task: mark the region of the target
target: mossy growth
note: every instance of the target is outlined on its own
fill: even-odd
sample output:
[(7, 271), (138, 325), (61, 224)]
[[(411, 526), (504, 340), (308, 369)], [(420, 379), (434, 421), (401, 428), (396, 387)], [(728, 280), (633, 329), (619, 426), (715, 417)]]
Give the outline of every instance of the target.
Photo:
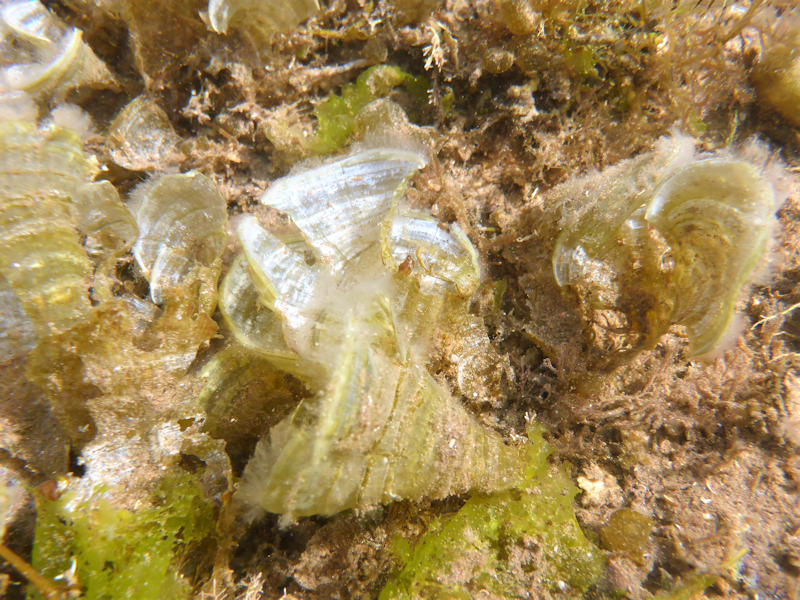
[(428, 81), (423, 77), (414, 76), (397, 67), (388, 65), (376, 65), (362, 72), (354, 82), (344, 86), (340, 95), (332, 95), (317, 106), (314, 111), (318, 124), (315, 135), (305, 143), (306, 149), (312, 153), (323, 154), (333, 152), (346, 144), (355, 130), (357, 117), (361, 110), (372, 101), (386, 96), (397, 87), (402, 86), (423, 104), (427, 99)]
[(436, 520), (413, 548), (404, 539), (395, 543), (395, 550), (403, 566), (389, 581), (380, 594), (380, 600), (411, 598), (456, 598), (495, 597), (502, 598), (531, 597), (534, 592), (547, 591), (570, 598), (583, 593), (597, 581), (605, 565), (604, 553), (586, 539), (575, 518), (572, 502), (577, 492), (565, 469), (550, 466), (546, 458), (552, 450), (542, 437), (542, 431), (539, 427), (529, 429), (531, 475), (523, 486), (497, 494), (474, 496), (452, 517)]
[[(152, 506), (135, 512), (115, 507), (99, 493), (85, 501), (77, 501), (68, 490), (58, 500), (39, 499), (32, 565), (43, 575), (52, 579), (74, 569), (74, 576), (85, 600), (117, 599), (140, 600), (189, 598), (191, 585), (179, 572), (191, 546), (207, 538), (213, 533), (214, 521), (213, 508), (196, 482), (187, 473), (165, 478), (154, 493)], [(32, 600), (43, 598), (39, 592), (31, 590), (28, 597)]]

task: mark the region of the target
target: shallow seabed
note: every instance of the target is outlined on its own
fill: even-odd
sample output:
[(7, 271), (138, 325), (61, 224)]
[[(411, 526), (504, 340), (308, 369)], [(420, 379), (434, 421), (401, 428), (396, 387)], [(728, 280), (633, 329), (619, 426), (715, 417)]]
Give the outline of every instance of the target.
[[(780, 99), (800, 93), (800, 15), (791, 0), (693, 1), (406, 0), (293, 2), (290, 19), (270, 1), (50, 0), (42, 2), (65, 31), (78, 28), (88, 51), (14, 43), (13, 23), (30, 3), (2, 0), (2, 92), (23, 88), (33, 101), (29, 122), (53, 120), (71, 134), (58, 152), (74, 143), (84, 178), (108, 181), (105, 213), (142, 205), (152, 176), (199, 171), (228, 205), (209, 235), (174, 247), (193, 284), (174, 292), (149, 280), (152, 265), (137, 264), (127, 216), (77, 229), (75, 279), (88, 282), (67, 316), (0, 339), (0, 511), (4, 545), (43, 574), (55, 598), (78, 592), (90, 598), (304, 599), (401, 597), (446, 598), (800, 598), (800, 125)], [(233, 493), (259, 440), (318, 390), (307, 376), (268, 357), (243, 355), (216, 305), (216, 281), (237, 264), (236, 216), (248, 212), (265, 228), (298, 234), (286, 217), (258, 201), (271, 184), (301, 162), (313, 166), (371, 136), (373, 100), (396, 102), (408, 118), (381, 139), (429, 145), (430, 160), (407, 181), (406, 202), (466, 235), (480, 262), (481, 284), (463, 307), (463, 329), (431, 327), (424, 370), (494, 438), (535, 447), (526, 484), (490, 495), (425, 496), (323, 516), (254, 515)], [(773, 184), (779, 202), (763, 260), (737, 299), (733, 330), (710, 356), (695, 357), (680, 322), (632, 353), (613, 346), (633, 325), (589, 313), (578, 289), (558, 288), (551, 268), (555, 242), (568, 217), (557, 211), (558, 185), (652, 151), (664, 136), (677, 136), (697, 152), (745, 155)], [(47, 71), (32, 83), (7, 75), (15, 64), (45, 64), (57, 50), (76, 64), (60, 80)], [(7, 563), (1, 563), (0, 597), (25, 598), (28, 580)], [(1, 314), (25, 323), (9, 298), (22, 292), (0, 277)], [(3, 120), (22, 118), (21, 104), (0, 105)], [(3, 162), (16, 151), (0, 131)], [(81, 108), (54, 110), (65, 101)]]

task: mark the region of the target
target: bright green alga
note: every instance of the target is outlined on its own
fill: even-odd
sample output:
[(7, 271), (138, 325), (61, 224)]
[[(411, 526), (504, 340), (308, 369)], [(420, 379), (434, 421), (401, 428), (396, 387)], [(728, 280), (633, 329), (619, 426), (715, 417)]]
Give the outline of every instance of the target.
[(531, 452), (531, 477), (521, 488), (487, 496), (473, 496), (454, 516), (435, 521), (413, 548), (403, 539), (395, 547), (404, 568), (392, 577), (381, 593), (380, 600), (412, 598), (469, 598), (484, 597), (511, 598), (524, 597), (543, 589), (569, 597), (581, 595), (598, 579), (605, 565), (604, 553), (586, 539), (575, 518), (572, 502), (578, 490), (571, 482), (565, 469), (548, 466), (547, 458), (551, 450), (537, 429), (529, 431)]
[[(55, 578), (74, 569), (74, 573), (65, 577), (68, 583), (74, 578), (84, 600), (155, 600), (188, 598), (191, 591), (190, 583), (179, 573), (190, 546), (212, 535), (215, 521), (213, 508), (196, 482), (188, 474), (165, 479), (153, 496), (152, 506), (133, 512), (115, 507), (99, 493), (86, 501), (76, 502), (69, 490), (56, 501), (39, 498), (33, 557), (33, 566), (46, 577)], [(42, 596), (32, 589), (28, 598), (38, 599)]]
[(423, 104), (427, 99), (428, 81), (423, 77), (416, 77), (395, 66), (385, 65), (376, 65), (362, 72), (354, 82), (344, 86), (340, 95), (332, 95), (317, 106), (314, 112), (318, 122), (316, 133), (306, 144), (307, 150), (317, 154), (327, 154), (340, 148), (348, 142), (356, 127), (357, 117), (361, 110), (374, 100), (387, 96), (394, 89), (402, 85)]

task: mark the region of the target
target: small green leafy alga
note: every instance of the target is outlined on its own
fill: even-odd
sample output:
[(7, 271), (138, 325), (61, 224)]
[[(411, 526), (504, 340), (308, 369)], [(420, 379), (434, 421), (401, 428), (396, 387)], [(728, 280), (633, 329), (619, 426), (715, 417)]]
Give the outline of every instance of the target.
[[(153, 495), (152, 505), (134, 512), (115, 507), (99, 493), (87, 500), (76, 502), (68, 490), (59, 500), (39, 499), (33, 556), (33, 566), (47, 577), (54, 578), (74, 568), (74, 577), (85, 600), (115, 599), (150, 600), (187, 598), (191, 592), (190, 583), (178, 572), (189, 546), (206, 538), (212, 534), (215, 521), (212, 507), (197, 483), (187, 474), (166, 478)], [(29, 599), (42, 598), (38, 592), (31, 591)]]
[(416, 77), (395, 66), (385, 65), (376, 65), (362, 72), (354, 82), (344, 86), (340, 95), (332, 95), (317, 106), (315, 112), (318, 122), (316, 133), (306, 144), (307, 149), (313, 153), (322, 154), (333, 152), (346, 144), (356, 128), (357, 117), (361, 110), (374, 100), (387, 96), (395, 88), (403, 86), (423, 103), (427, 100), (428, 81), (423, 77)]

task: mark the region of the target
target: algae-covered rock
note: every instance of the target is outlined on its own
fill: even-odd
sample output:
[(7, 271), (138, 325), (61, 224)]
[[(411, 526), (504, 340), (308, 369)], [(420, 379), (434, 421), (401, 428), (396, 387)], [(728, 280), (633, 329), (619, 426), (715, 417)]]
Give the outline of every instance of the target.
[(577, 490), (564, 470), (548, 467), (546, 458), (550, 450), (537, 429), (531, 428), (530, 455), (526, 459), (531, 477), (518, 488), (487, 496), (475, 495), (454, 515), (436, 520), (412, 547), (405, 540), (396, 544), (401, 570), (392, 576), (380, 594), (380, 600), (452, 598), (528, 598), (536, 590), (546, 590), (554, 597), (579, 598), (601, 575), (605, 562), (604, 553), (585, 538), (574, 516), (572, 505)]
[[(562, 471), (544, 469), (527, 481), (526, 466), (541, 440), (519, 440), (529, 414), (548, 423), (560, 452), (578, 465), (603, 464), (626, 499), (654, 517), (659, 535), (646, 540), (614, 515), (599, 537), (628, 577), (627, 595), (654, 593), (697, 568), (672, 594), (687, 599), (713, 581), (714, 550), (741, 539), (752, 551), (742, 571), (717, 586), (718, 595), (783, 596), (794, 591), (795, 539), (790, 511), (798, 477), (788, 431), (796, 339), (796, 202), (781, 211), (784, 229), (777, 242), (786, 259), (776, 284), (757, 289), (740, 318), (763, 319), (712, 367), (682, 358), (713, 341), (740, 300), (724, 293), (751, 279), (750, 254), (714, 251), (732, 239), (757, 250), (761, 227), (730, 227), (725, 211), (756, 221), (759, 210), (733, 203), (715, 212), (700, 198), (650, 211), (629, 191), (665, 189), (647, 167), (611, 192), (627, 199), (583, 220), (582, 208), (604, 196), (579, 188), (561, 205), (559, 182), (636, 155), (678, 120), (703, 133), (703, 147), (754, 133), (787, 141), (782, 155), (796, 166), (794, 130), (772, 132), (764, 107), (793, 120), (769, 95), (795, 63), (780, 56), (768, 17), (793, 13), (786, 1), (592, 3), (548, 0), (348, 2), (245, 0), (8, 0), (0, 3), (0, 84), (14, 80), (36, 95), (37, 104), (14, 114), (57, 159), (49, 162), (29, 144), (4, 146), (2, 186), (14, 183), (25, 157), (46, 189), (11, 198), (0, 210), (30, 209), (30, 220), (0, 220), (0, 465), (27, 488), (74, 471), (62, 500), (41, 501), (34, 561), (50, 577), (61, 575), (86, 597), (313, 598), (375, 597), (391, 575), (387, 539), (434, 526), (401, 555), (406, 567), (388, 583), (386, 596), (603, 598), (604, 588), (591, 590), (603, 562), (581, 535), (569, 508), (574, 492)], [(437, 144), (408, 186), (382, 185), (334, 159), (324, 164), (345, 170), (347, 185), (315, 170), (322, 190), (352, 196), (357, 202), (332, 208), (317, 190), (302, 202), (276, 180), (296, 157), (332, 153), (386, 123), (389, 96), (435, 127)], [(143, 179), (197, 168), (224, 191), (209, 207), (170, 187), (151, 217), (137, 223), (122, 202)], [(66, 96), (87, 110), (96, 132), (51, 140), (46, 104)], [(236, 498), (287, 515), (244, 525), (230, 496), (228, 457), (242, 477)], [(745, 160), (735, 151), (692, 157), (728, 161), (729, 183), (745, 180), (770, 159)], [(114, 91), (99, 90), (87, 52), (102, 59), (122, 85)], [(242, 211), (257, 217), (249, 238), (238, 225), (226, 230), (223, 216)], [(584, 377), (586, 368), (616, 366), (656, 343), (627, 370)], [(595, 527), (610, 505), (586, 505), (580, 516)], [(16, 521), (8, 541), (23, 549), (31, 540)], [(416, 155), (414, 144), (394, 145), (391, 133), (376, 146)], [(565, 276), (560, 285), (551, 259), (558, 239)], [(204, 534), (221, 503), (220, 538)], [(191, 523), (180, 500), (194, 498), (197, 523)], [(214, 310), (219, 270), (225, 271), (219, 313)], [(748, 470), (753, 475), (739, 491), (730, 479)], [(599, 231), (613, 231), (610, 243), (585, 241)], [(144, 238), (156, 237), (159, 251), (147, 256)], [(8, 518), (0, 484), (0, 523)], [(75, 178), (74, 194), (64, 186), (64, 173)], [(655, 563), (631, 566), (642, 552)], [(2, 97), (0, 113), (18, 110)], [(539, 211), (524, 227), (514, 219)], [(760, 460), (740, 461), (754, 447)]]
[[(197, 65), (204, 55), (204, 41), (207, 36), (207, 29), (200, 15), (206, 4), (205, 0), (173, 0), (167, 4), (159, 0), (89, 0), (92, 22), (104, 20), (122, 20), (127, 30), (125, 43), (132, 50), (135, 67), (149, 89), (160, 89), (169, 88), (175, 75), (188, 64)], [(96, 10), (98, 4), (102, 10)]]
[[(44, 576), (53, 578), (69, 571), (72, 585), (81, 591), (81, 597), (91, 600), (127, 598), (132, 600), (189, 599), (191, 591), (189, 579), (180, 572), (186, 566), (190, 551), (203, 541), (208, 542), (214, 532), (214, 509), (200, 487), (189, 474), (165, 477), (153, 494), (150, 506), (134, 510), (118, 508), (104, 497), (103, 486), (99, 486), (93, 495), (83, 500), (76, 499), (68, 488), (57, 500), (39, 497), (34, 545), (33, 564)], [(30, 598), (42, 598), (40, 592), (32, 591)]]

